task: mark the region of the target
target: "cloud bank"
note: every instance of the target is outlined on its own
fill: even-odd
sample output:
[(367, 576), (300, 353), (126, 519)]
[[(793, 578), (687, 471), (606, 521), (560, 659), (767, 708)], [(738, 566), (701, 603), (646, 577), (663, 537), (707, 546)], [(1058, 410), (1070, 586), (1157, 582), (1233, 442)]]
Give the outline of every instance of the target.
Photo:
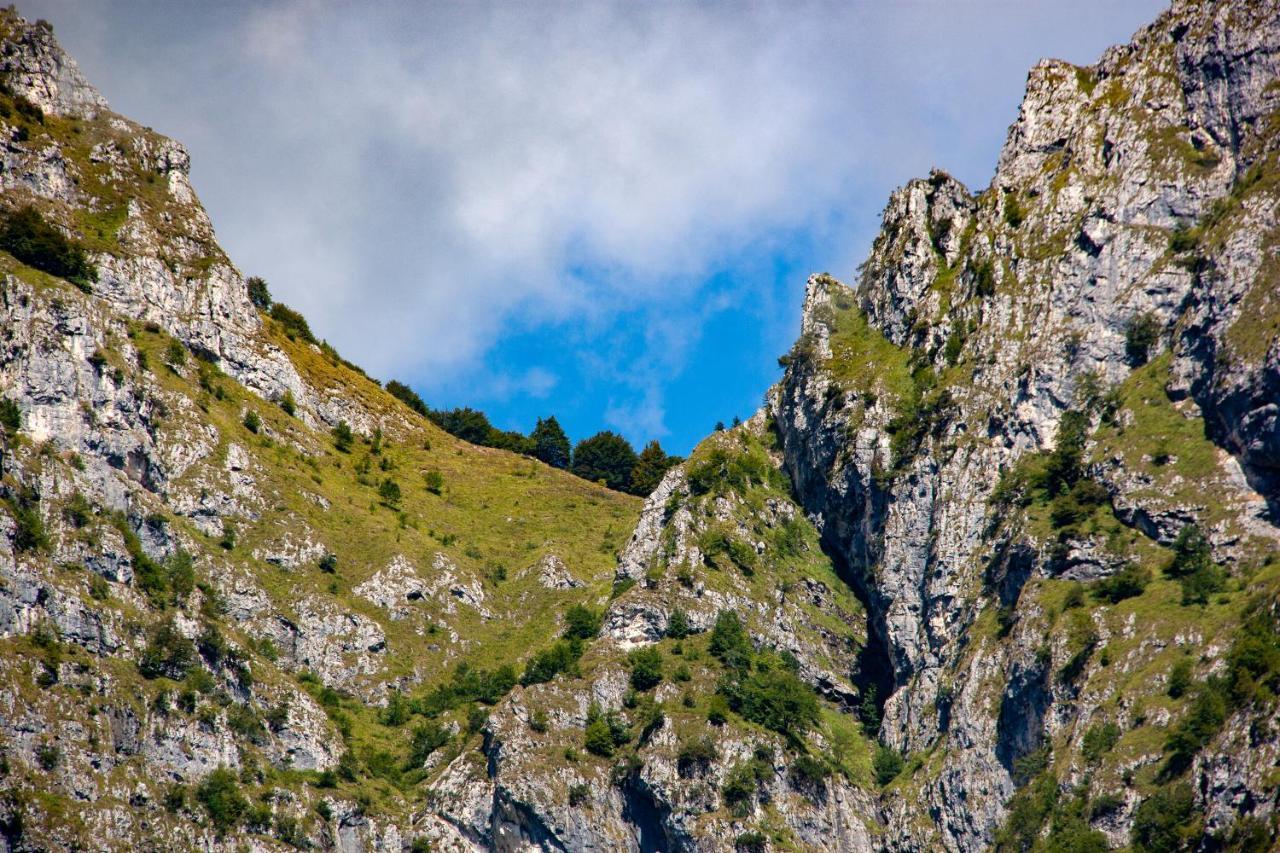
[[(267, 276), (277, 296), (303, 310), (325, 337), (376, 375), (408, 377), (425, 390), (470, 387), (481, 399), (539, 401), (564, 392), (569, 374), (602, 425), (620, 425), (635, 437), (668, 433), (667, 410), (697, 401), (671, 398), (668, 379), (702, 357), (708, 320), (735, 305), (758, 304), (722, 345), (757, 349), (790, 339), (801, 277), (779, 286), (777, 257), (808, 253), (808, 267), (851, 277), (889, 188), (938, 164), (974, 184), (985, 184), (1030, 63), (1048, 53), (1085, 63), (1156, 12), (1152, 0), (1061, 2), (751, 3), (362, 3), (310, 0), (233, 4), (39, 1), (21, 5), (29, 17), (45, 16), (116, 108), (186, 142), (193, 151), (193, 178), (231, 255), (246, 272)], [(751, 355), (758, 396), (772, 352)], [(554, 337), (549, 348), (511, 345), (541, 331)]]

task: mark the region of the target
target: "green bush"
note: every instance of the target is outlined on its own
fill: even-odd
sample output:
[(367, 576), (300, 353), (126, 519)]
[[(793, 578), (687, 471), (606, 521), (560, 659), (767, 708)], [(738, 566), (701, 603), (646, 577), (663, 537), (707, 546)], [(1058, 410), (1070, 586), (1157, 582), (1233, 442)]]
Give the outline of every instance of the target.
[(1016, 229), (1020, 226), (1025, 219), (1025, 212), (1016, 193), (1012, 192), (1007, 192), (1004, 197), (1004, 220), (1011, 228)]
[(683, 778), (706, 772), (719, 756), (715, 743), (709, 736), (703, 736), (683, 741), (677, 755), (677, 772)]
[(175, 369), (183, 366), (186, 362), (186, 350), (182, 343), (176, 339), (171, 339), (166, 350), (165, 363)]
[(734, 844), (735, 850), (741, 853), (764, 853), (767, 849), (767, 837), (762, 833), (758, 831), (748, 831), (739, 834), (735, 839)]
[(1159, 320), (1149, 312), (1133, 316), (1125, 327), (1125, 356), (1132, 367), (1139, 367), (1147, 363), (1152, 348), (1159, 340), (1162, 330)]
[(1121, 729), (1114, 722), (1108, 722), (1092, 726), (1085, 733), (1082, 744), (1082, 753), (1087, 762), (1094, 763), (1113, 748), (1121, 736)]
[(679, 608), (675, 608), (668, 617), (668, 621), (664, 633), (666, 637), (680, 640), (690, 635), (691, 631), (688, 618), (684, 611)]
[(798, 743), (809, 730), (817, 724), (819, 717), (819, 705), (814, 692), (786, 667), (773, 663), (764, 669), (765, 661), (761, 658), (756, 671), (744, 677), (740, 676), (722, 683), (719, 689), (726, 698), (731, 709), (747, 720), (759, 724), (786, 736), (794, 743)]
[(182, 680), (196, 663), (196, 649), (193, 643), (179, 632), (172, 622), (164, 622), (155, 629), (147, 645), (142, 651), (138, 664), (139, 671), (145, 678), (152, 679), (160, 677), (167, 677), (176, 680)]
[(450, 732), (443, 726), (434, 720), (430, 720), (421, 724), (415, 728), (411, 740), (408, 761), (409, 769), (421, 767), (430, 755), (438, 749), (446, 745), (451, 739)]
[(442, 473), (437, 469), (431, 469), (424, 473), (424, 481), (427, 491), (437, 495), (441, 495), (444, 485), (444, 478)]
[(632, 650), (627, 657), (631, 668), (630, 681), (632, 688), (638, 691), (646, 691), (656, 687), (663, 679), (663, 662), (661, 652), (654, 646), (648, 646)]
[(1180, 698), (1188, 692), (1192, 686), (1192, 661), (1187, 658), (1182, 658), (1176, 662), (1170, 672), (1166, 692), (1172, 698)]
[(21, 410), (16, 402), (6, 397), (0, 397), (0, 426), (6, 431), (10, 433), (16, 433), (21, 427)]
[(392, 478), (385, 478), (379, 487), (378, 494), (383, 503), (390, 508), (395, 509), (399, 506), (402, 496), (401, 490), (398, 484)]
[(772, 773), (772, 751), (765, 747), (757, 747), (755, 756), (750, 760), (734, 767), (727, 775), (721, 791), (725, 805), (735, 817), (742, 818), (750, 814), (756, 794), (762, 784), (766, 782)]
[(317, 342), (304, 316), (297, 311), (280, 302), (275, 302), (270, 309), (269, 316), (281, 325), (284, 332), (291, 340), (298, 339), (310, 344), (316, 344)]
[(195, 798), (204, 807), (218, 835), (224, 835), (239, 824), (248, 815), (250, 804), (241, 793), (234, 773), (225, 767), (221, 767), (211, 772), (195, 789)]
[(557, 641), (549, 648), (538, 652), (528, 662), (520, 680), (521, 685), (527, 686), (534, 684), (548, 682), (561, 673), (573, 673), (583, 652), (582, 639), (562, 639)]
[(474, 667), (461, 662), (455, 669), (450, 682), (439, 685), (413, 704), (415, 711), (430, 716), (435, 716), (470, 702), (479, 702), (493, 706), (512, 689), (517, 681), (514, 667), (508, 664), (490, 670)]
[(243, 425), (248, 431), (255, 434), (258, 433), (261, 426), (261, 421), (259, 416), (254, 410), (248, 410), (243, 419)]
[(657, 440), (653, 440), (646, 445), (639, 455), (630, 475), (630, 490), (633, 494), (643, 497), (650, 495), (659, 484), (669, 469), (678, 463), (679, 459), (668, 455)]
[(97, 280), (97, 272), (81, 245), (64, 237), (60, 231), (46, 221), (40, 212), (28, 205), (6, 214), (0, 226), (0, 247), (25, 264), (55, 276), (63, 278), (85, 291), (89, 292), (91, 283)]
[(1222, 679), (1210, 678), (1199, 690), (1186, 713), (1165, 739), (1165, 749), (1169, 754), (1163, 773), (1169, 777), (1176, 776), (1189, 767), (1196, 753), (1206, 745), (1221, 728), (1228, 716), (1227, 689)]
[(590, 787), (584, 783), (578, 783), (570, 786), (568, 792), (568, 802), (571, 807), (577, 808), (589, 802), (590, 798)]
[(1151, 570), (1139, 564), (1130, 563), (1118, 572), (1097, 582), (1093, 588), (1094, 595), (1100, 599), (1116, 604), (1124, 600), (1142, 595), (1151, 579)]
[(710, 654), (717, 658), (727, 666), (734, 669), (741, 669), (749, 666), (754, 651), (750, 638), (736, 613), (732, 611), (719, 611), (711, 633), (708, 648)]
[(379, 720), (383, 725), (391, 727), (398, 727), (409, 721), (412, 711), (410, 703), (403, 693), (397, 690), (392, 690), (388, 697), (387, 705), (382, 708), (379, 714)]
[(603, 614), (579, 604), (574, 604), (567, 609), (564, 617), (566, 626), (562, 636), (567, 640), (587, 640), (595, 638), (601, 629)]
[(1009, 802), (1005, 822), (996, 833), (994, 849), (1003, 853), (1020, 853), (1033, 850), (1041, 834), (1043, 826), (1058, 802), (1058, 787), (1056, 779), (1048, 772), (1038, 776), (1017, 791)]
[(296, 401), (291, 391), (287, 389), (279, 400), (279, 404), (283, 412), (291, 417), (296, 414)]
[(625, 724), (615, 711), (604, 712), (594, 703), (589, 707), (584, 735), (584, 746), (590, 753), (607, 758), (612, 757), (617, 747), (624, 745), (630, 741), (630, 734)]
[(873, 769), (878, 784), (883, 787), (896, 779), (903, 769), (904, 763), (902, 755), (890, 746), (880, 743), (873, 758)]
[(343, 453), (349, 453), (354, 439), (353, 433), (346, 421), (340, 421), (332, 430), (332, 435), (336, 449)]
[(1134, 850), (1143, 853), (1168, 853), (1195, 848), (1195, 842), (1202, 837), (1203, 829), (1202, 818), (1195, 806), (1193, 789), (1183, 782), (1159, 789), (1139, 805), (1134, 814), (1131, 833), (1131, 842)]
[(246, 281), (248, 296), (252, 304), (260, 311), (269, 311), (273, 301), (270, 295), (268, 286), (265, 280), (257, 276), (251, 276)]
[(690, 489), (694, 495), (711, 494), (721, 495), (731, 491), (741, 492), (756, 484), (772, 484), (781, 485), (782, 477), (761, 448), (753, 448), (739, 452), (734, 452), (718, 445), (711, 448), (705, 455), (695, 458), (688, 467), (686, 476)]
[(15, 523), (15, 530), (13, 536), (13, 547), (19, 553), (39, 552), (48, 548), (48, 539), (38, 506), (37, 497), (32, 491), (21, 495), (15, 500), (8, 504)]
[(1210, 595), (1220, 591), (1225, 586), (1225, 572), (1213, 562), (1209, 544), (1197, 525), (1189, 524), (1181, 530), (1172, 547), (1174, 553), (1165, 569), (1166, 575), (1179, 581), (1182, 588), (1184, 605), (1206, 604)]

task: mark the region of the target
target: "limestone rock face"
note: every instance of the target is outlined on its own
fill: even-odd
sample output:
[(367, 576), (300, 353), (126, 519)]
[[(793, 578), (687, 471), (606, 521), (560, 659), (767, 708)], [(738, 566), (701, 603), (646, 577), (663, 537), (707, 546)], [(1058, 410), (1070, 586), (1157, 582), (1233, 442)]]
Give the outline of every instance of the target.
[(73, 285), (0, 253), (0, 596), (0, 849), (229, 849), (440, 850), (931, 850), (1143, 848), (1154, 808), (1207, 851), (1280, 833), (1274, 693), (1280, 691), (1280, 22), (1278, 1), (1182, 0), (1088, 68), (1048, 59), (1034, 66), (989, 187), (971, 190), (940, 169), (893, 192), (869, 256), (849, 284), (821, 274), (807, 281), (796, 344), (760, 413), (707, 439), (641, 503), (500, 450), (472, 447), (437, 430), (308, 333), (258, 310), (193, 191), (185, 148), (112, 112), (43, 25), (0, 9), (0, 188), (7, 208), (27, 203), (90, 254), (98, 280)]

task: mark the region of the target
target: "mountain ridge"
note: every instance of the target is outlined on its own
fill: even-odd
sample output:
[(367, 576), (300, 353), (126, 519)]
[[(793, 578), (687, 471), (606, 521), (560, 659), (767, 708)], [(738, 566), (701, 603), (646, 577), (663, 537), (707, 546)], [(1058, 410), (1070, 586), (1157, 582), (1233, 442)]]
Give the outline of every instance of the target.
[(1274, 298), (1280, 227), (1280, 11), (1275, 4), (1184, 1), (1087, 68), (1049, 59), (1036, 65), (988, 189), (975, 193), (939, 170), (892, 193), (880, 232), (853, 286), (819, 274), (807, 283), (799, 338), (759, 414), (704, 441), (640, 503), (526, 458), (456, 440), (327, 349), (258, 310), (194, 196), (182, 146), (113, 114), (43, 25), (0, 13), (4, 202), (9, 212), (29, 203), (94, 261), (98, 280), (76, 285), (2, 252), (4, 469), (0, 481), (0, 837), (5, 849), (148, 846), (362, 849), (1263, 850), (1275, 832), (1280, 737), (1271, 726), (1280, 679), (1280, 531), (1275, 521), (1280, 450), (1280, 309)]

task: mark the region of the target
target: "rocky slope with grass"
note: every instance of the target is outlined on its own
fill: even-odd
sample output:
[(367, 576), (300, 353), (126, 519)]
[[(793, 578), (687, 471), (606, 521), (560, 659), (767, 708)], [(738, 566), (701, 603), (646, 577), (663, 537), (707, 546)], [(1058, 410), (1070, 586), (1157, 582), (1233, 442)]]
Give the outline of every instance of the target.
[(849, 285), (822, 274), (807, 283), (800, 337), (756, 417), (708, 438), (641, 503), (527, 458), (452, 438), (314, 337), (304, 318), (249, 286), (224, 253), (188, 181), (182, 146), (113, 113), (42, 24), (0, 11), (0, 450), (0, 848), (454, 850), (1085, 850), (1266, 849), (1277, 830), (1280, 662), (1280, 421), (1280, 264), (1280, 5), (1184, 1), (1091, 67), (1039, 63), (988, 188), (975, 192), (939, 171), (894, 193), (869, 258)]

